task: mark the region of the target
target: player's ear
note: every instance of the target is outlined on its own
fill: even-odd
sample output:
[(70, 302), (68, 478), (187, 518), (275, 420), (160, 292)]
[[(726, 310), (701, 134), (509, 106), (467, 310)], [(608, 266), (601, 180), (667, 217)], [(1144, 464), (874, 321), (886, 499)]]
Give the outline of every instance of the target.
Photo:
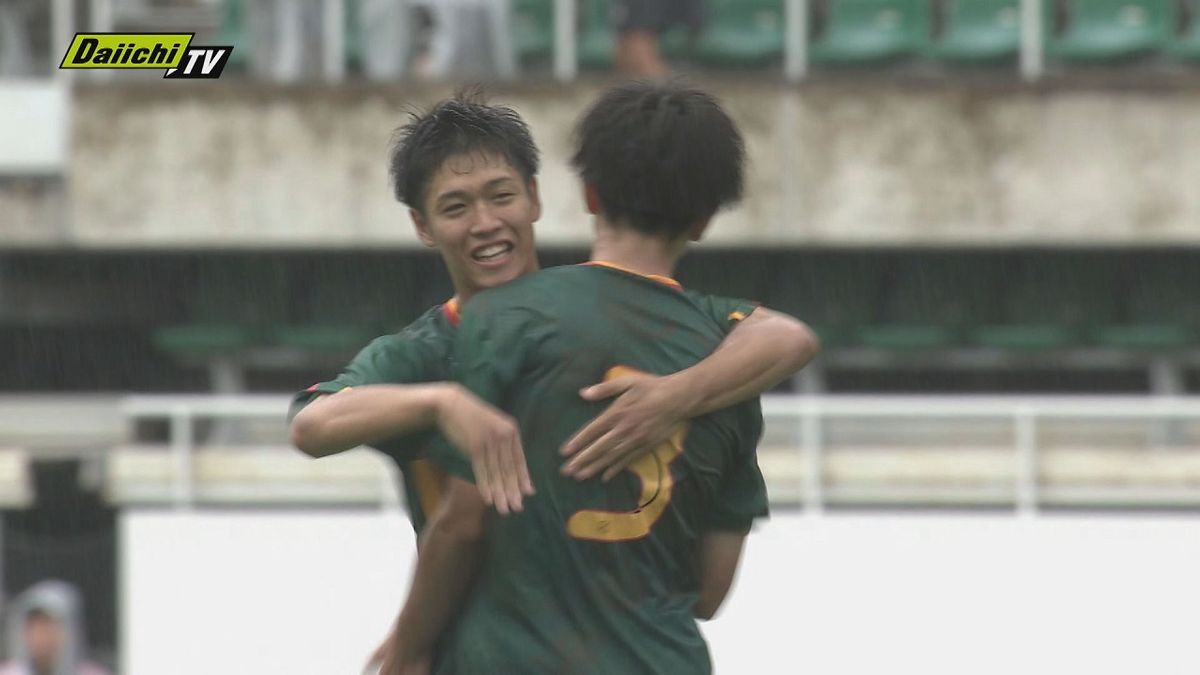
[(409, 213), (420, 241), (426, 246), (432, 248), (436, 248), (436, 242), (432, 235), (431, 230), (427, 221), (418, 209), (410, 208)]
[(700, 241), (711, 222), (711, 217), (703, 220), (693, 225), (688, 232), (688, 237), (689, 241)]
[(599, 215), (600, 211), (600, 200), (597, 192), (593, 185), (584, 182), (583, 187), (583, 194), (586, 207), (589, 214), (594, 215)]
[(532, 222), (536, 222), (541, 219), (542, 211), (542, 204), (540, 198), (539, 186), (536, 176), (528, 181), (527, 187), (534, 211), (533, 215)]

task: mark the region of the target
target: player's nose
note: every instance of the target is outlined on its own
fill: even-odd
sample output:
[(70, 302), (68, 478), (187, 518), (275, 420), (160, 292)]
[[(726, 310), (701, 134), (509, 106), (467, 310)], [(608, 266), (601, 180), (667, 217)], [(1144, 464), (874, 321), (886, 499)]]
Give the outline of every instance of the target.
[(503, 227), (504, 223), (497, 212), (483, 204), (478, 210), (470, 231), (473, 236), (485, 238), (496, 233)]

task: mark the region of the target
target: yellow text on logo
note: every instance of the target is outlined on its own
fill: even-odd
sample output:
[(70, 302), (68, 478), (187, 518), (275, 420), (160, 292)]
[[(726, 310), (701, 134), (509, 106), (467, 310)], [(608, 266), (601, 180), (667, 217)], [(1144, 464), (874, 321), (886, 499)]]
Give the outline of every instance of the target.
[(60, 68), (91, 68), (95, 69), (126, 68), (166, 69), (178, 67), (195, 33), (144, 33), (130, 34), (108, 33), (77, 33), (60, 64)]

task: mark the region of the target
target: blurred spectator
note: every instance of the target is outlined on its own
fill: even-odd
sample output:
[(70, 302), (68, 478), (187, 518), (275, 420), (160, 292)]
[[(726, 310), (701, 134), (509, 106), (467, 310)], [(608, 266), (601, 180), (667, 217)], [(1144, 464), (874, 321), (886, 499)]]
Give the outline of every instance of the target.
[(321, 72), (322, 0), (249, 0), (246, 4), (248, 11), (247, 22), (253, 45), (250, 58), (250, 70), (257, 76), (280, 82), (295, 82), (303, 78), (315, 77)]
[(78, 592), (69, 584), (59, 581), (45, 581), (34, 585), (16, 598), (8, 616), (8, 638), (11, 660), (0, 666), (0, 675), (110, 675), (104, 668), (85, 660), (86, 636), (82, 619), (82, 607)]
[(515, 57), (512, 46), (509, 10), (509, 0), (438, 0), (430, 6), (433, 11), (433, 32), (426, 75), (435, 79), (512, 79), (516, 73)]
[(0, 0), (0, 77), (19, 77), (31, 74), (33, 67), (32, 50), (28, 34), (28, 19), (31, 6), (30, 0)]
[(662, 78), (669, 75), (670, 69), (659, 52), (659, 38), (666, 31), (677, 26), (686, 27), (693, 36), (700, 32), (704, 22), (704, 0), (615, 0), (613, 9), (618, 38), (616, 61), (619, 70), (627, 76), (638, 78)]
[(359, 0), (358, 26), (349, 27), (361, 31), (363, 44), (362, 55), (363, 72), (369, 78), (382, 81), (398, 79), (403, 76), (411, 53), (416, 20), (414, 9), (408, 0)]

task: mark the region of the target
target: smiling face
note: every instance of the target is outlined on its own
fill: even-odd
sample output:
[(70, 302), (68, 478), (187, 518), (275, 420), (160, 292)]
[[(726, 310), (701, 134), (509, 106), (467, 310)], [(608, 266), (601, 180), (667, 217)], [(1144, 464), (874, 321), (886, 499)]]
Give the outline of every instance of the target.
[(432, 177), (422, 201), (423, 210), (409, 210), (423, 244), (439, 250), (450, 274), (458, 299), (464, 302), (477, 292), (505, 283), (538, 269), (532, 224), (542, 215), (536, 179), (526, 182), (520, 173), (503, 157), (494, 154), (473, 153), (450, 156)]

